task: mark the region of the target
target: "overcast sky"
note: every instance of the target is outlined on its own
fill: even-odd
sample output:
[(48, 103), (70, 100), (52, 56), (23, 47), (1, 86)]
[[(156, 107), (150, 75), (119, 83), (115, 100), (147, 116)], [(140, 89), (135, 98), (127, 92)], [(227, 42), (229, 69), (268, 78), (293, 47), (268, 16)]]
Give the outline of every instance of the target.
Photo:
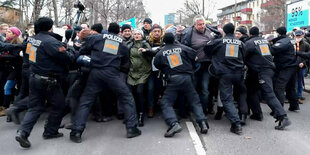
[[(177, 10), (184, 7), (184, 4), (185, 0), (143, 0), (144, 4), (146, 7), (146, 11), (150, 13), (150, 16), (153, 21), (153, 23), (157, 23), (163, 25), (164, 25), (164, 15), (168, 14), (169, 13), (175, 13), (176, 11)], [(216, 8), (214, 12), (211, 16), (211, 18), (215, 18), (217, 13), (218, 13), (217, 9), (220, 8), (224, 7), (231, 4), (234, 4), (235, 0), (215, 0), (217, 3)], [(243, 0), (237, 0), (237, 2), (241, 1)], [(205, 4), (206, 7), (209, 4)], [(205, 0), (206, 3), (207, 0)]]

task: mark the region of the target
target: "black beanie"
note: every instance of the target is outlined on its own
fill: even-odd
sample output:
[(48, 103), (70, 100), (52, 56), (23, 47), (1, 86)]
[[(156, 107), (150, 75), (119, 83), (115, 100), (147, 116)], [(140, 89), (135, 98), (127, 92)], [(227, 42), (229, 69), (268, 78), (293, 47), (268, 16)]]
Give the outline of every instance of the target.
[(143, 23), (148, 22), (146, 23), (152, 24), (152, 20), (150, 18), (146, 18), (143, 22)]
[(130, 29), (131, 31), (131, 26), (128, 24), (124, 24), (125, 25), (122, 25), (121, 29), (122, 33), (125, 29)]
[(259, 31), (258, 27), (255, 26), (253, 27), (249, 30), (250, 35), (258, 36), (259, 35)]
[(91, 30), (98, 32), (100, 35), (101, 31), (102, 33), (103, 27), (101, 23), (97, 23), (91, 26)]
[[(71, 30), (73, 29), (69, 29), (65, 31), (65, 36), (66, 40), (69, 40), (71, 38), (71, 40), (74, 40), (76, 37), (76, 33), (77, 35), (76, 31)], [(74, 32), (73, 35), (72, 34), (72, 32)], [(72, 36), (72, 38), (70, 37)]]
[(43, 17), (39, 18), (37, 22), (39, 30), (42, 31), (50, 31), (48, 30), (52, 29), (53, 25), (53, 20), (50, 18), (46, 17)]
[(247, 34), (247, 29), (244, 27), (239, 27), (235, 30), (237, 31), (244, 35)]
[(171, 33), (165, 33), (163, 40), (163, 42), (165, 42), (167, 44), (173, 44), (175, 40), (175, 36)]
[(120, 27), (117, 23), (113, 22), (114, 23), (110, 23), (108, 28), (108, 32), (112, 33), (117, 34), (120, 32)]
[(233, 24), (232, 23), (228, 23), (224, 25), (223, 30), (225, 33), (226, 34), (233, 34), (234, 33), (234, 29), (235, 29)]
[(280, 27), (276, 29), (276, 33), (277, 32), (281, 35), (285, 35), (287, 31), (286, 32), (286, 27)]

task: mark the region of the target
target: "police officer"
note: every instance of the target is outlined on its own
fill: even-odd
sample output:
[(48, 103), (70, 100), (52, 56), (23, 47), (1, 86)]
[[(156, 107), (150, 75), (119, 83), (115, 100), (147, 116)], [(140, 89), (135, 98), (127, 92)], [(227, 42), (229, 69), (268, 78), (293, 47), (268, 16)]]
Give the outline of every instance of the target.
[(250, 30), (250, 36), (249, 40), (245, 44), (246, 49), (245, 58), (246, 63), (249, 69), (248, 74), (249, 75), (247, 80), (250, 84), (247, 86), (248, 90), (249, 101), (250, 107), (253, 113), (249, 118), (256, 120), (262, 120), (263, 116), (262, 117), (262, 112), (259, 101), (258, 94), (260, 89), (262, 90), (262, 94), (265, 100), (274, 113), (274, 117), (280, 123), (274, 129), (282, 130), (287, 126), (291, 124), (284, 109), (281, 105), (279, 101), (276, 97), (273, 90), (273, 84), (272, 80), (274, 73), (275, 66), (273, 62), (273, 58), (270, 51), (270, 46), (268, 41), (259, 36), (259, 29), (256, 27), (252, 27)]
[(141, 135), (141, 131), (137, 127), (137, 120), (134, 101), (133, 97), (125, 83), (120, 78), (120, 69), (124, 69), (128, 70), (129, 54), (128, 48), (124, 43), (120, 36), (117, 35), (121, 29), (117, 23), (110, 23), (108, 30), (109, 34), (103, 34), (93, 35), (87, 38), (84, 45), (81, 47), (80, 54), (83, 55), (87, 55), (90, 50), (91, 52), (91, 70), (88, 79), (87, 84), (80, 99), (80, 104), (77, 111), (75, 120), (73, 124), (73, 128), (70, 134), (70, 139), (77, 143), (81, 143), (81, 135), (85, 128), (88, 116), (91, 106), (95, 101), (98, 94), (103, 90), (108, 88), (112, 90), (117, 96), (125, 111), (125, 118), (127, 133), (127, 138), (135, 137)]
[(176, 100), (179, 93), (183, 93), (190, 104), (191, 108), (195, 114), (196, 120), (201, 128), (200, 132), (204, 134), (208, 133), (208, 129), (205, 116), (203, 112), (199, 97), (199, 96), (195, 90), (192, 79), (193, 73), (193, 68), (192, 63), (195, 61), (196, 53), (195, 51), (188, 47), (183, 45), (174, 43), (175, 39), (174, 35), (171, 33), (166, 33), (163, 41), (167, 44), (156, 55), (154, 62), (155, 67), (159, 69), (168, 77), (167, 82), (167, 87), (164, 93), (162, 100), (161, 106), (163, 114), (163, 117), (167, 124), (168, 124), (169, 128), (165, 134), (165, 137), (173, 137), (177, 133), (181, 131), (182, 129), (178, 122), (176, 115), (173, 109), (173, 105)]
[(64, 135), (58, 132), (59, 127), (61, 122), (65, 105), (65, 100), (59, 81), (65, 76), (67, 72), (66, 68), (67, 64), (74, 61), (75, 57), (72, 53), (68, 53), (62, 43), (53, 36), (58, 36), (52, 33), (53, 20), (47, 17), (42, 17), (38, 19), (38, 26), (41, 32), (31, 39), (28, 39), (28, 43), (26, 51), (29, 53), (30, 69), (31, 74), (29, 81), (29, 103), (27, 112), (15, 138), (20, 143), (21, 147), (28, 148), (32, 145), (28, 142), (28, 137), (31, 133), (32, 129), (40, 115), (45, 111), (44, 106), (46, 100), (52, 105), (52, 109), (48, 117), (43, 135), (43, 139), (47, 139), (61, 137)]
[(242, 128), (240, 123), (240, 119), (238, 115), (238, 112), (234, 105), (233, 90), (233, 86), (237, 87), (239, 91), (240, 95), (239, 99), (240, 113), (246, 115), (248, 110), (246, 100), (246, 88), (244, 82), (244, 77), (243, 73), (244, 65), (243, 61), (244, 51), (244, 44), (233, 35), (234, 31), (234, 24), (229, 23), (224, 25), (223, 29), (226, 35), (224, 38), (218, 39), (208, 42), (204, 49), (207, 55), (212, 55), (212, 68), (215, 75), (219, 77), (219, 81), (220, 97), (224, 107), (226, 115), (232, 124), (230, 131), (237, 134), (242, 134)]
[(284, 106), (285, 96), (284, 92), (286, 91), (286, 96), (289, 101), (290, 104), (289, 109), (291, 111), (295, 111), (300, 109), (297, 101), (296, 86), (296, 74), (298, 69), (298, 65), (297, 58), (295, 52), (295, 42), (290, 39), (286, 34), (286, 28), (284, 27), (280, 27), (276, 30), (279, 35), (280, 36), (272, 40), (273, 44), (271, 47), (272, 49), (272, 54), (274, 57), (274, 61), (276, 68), (275, 80), (274, 89), (276, 95), (282, 106)]

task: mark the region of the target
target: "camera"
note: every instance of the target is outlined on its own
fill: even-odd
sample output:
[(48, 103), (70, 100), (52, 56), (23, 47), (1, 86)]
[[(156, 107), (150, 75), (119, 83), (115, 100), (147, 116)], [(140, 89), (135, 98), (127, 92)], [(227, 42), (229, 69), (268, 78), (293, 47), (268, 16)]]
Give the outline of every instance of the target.
[(78, 8), (81, 12), (82, 11), (86, 8), (85, 7), (79, 0), (78, 2), (74, 3), (74, 8)]

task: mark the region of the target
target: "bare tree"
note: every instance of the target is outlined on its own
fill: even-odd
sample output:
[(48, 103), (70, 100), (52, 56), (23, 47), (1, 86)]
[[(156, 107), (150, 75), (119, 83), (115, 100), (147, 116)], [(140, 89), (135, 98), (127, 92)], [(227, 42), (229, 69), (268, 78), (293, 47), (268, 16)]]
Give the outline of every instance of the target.
[(286, 11), (285, 13), (286, 4), (287, 0), (272, 0), (273, 2), (268, 4), (268, 2), (264, 4), (262, 4), (262, 9), (260, 17), (261, 17), (260, 20), (264, 25), (263, 30), (267, 31), (265, 32), (270, 32), (274, 29), (285, 24), (285, 17)]
[(32, 19), (33, 23), (39, 18), (41, 11), (43, 7), (44, 1), (46, 0), (34, 0), (33, 6)]
[(54, 20), (55, 19), (54, 23), (55, 23), (57, 27), (59, 23), (58, 20), (57, 6), (56, 0), (52, 0), (53, 4)]
[[(200, 0), (186, 0), (184, 3), (184, 8), (179, 9), (176, 14), (179, 23), (182, 24), (188, 25), (192, 25), (192, 20), (195, 15), (202, 14), (200, 15), (204, 14), (205, 19), (209, 19), (210, 15), (215, 11), (215, 6), (217, 2), (214, 0), (204, 0), (204, 2), (205, 6), (202, 5), (202, 1)], [(204, 13), (203, 11), (204, 9)]]
[(144, 8), (145, 8), (143, 4), (142, 0), (129, 0), (125, 1), (117, 0), (85, 0), (85, 4), (87, 8), (90, 8), (90, 19), (90, 23), (92, 24), (97, 22), (101, 22), (106, 29), (109, 22), (120, 22), (134, 17), (136, 18), (136, 22), (142, 22), (142, 21), (146, 16), (147, 18), (147, 14)]

